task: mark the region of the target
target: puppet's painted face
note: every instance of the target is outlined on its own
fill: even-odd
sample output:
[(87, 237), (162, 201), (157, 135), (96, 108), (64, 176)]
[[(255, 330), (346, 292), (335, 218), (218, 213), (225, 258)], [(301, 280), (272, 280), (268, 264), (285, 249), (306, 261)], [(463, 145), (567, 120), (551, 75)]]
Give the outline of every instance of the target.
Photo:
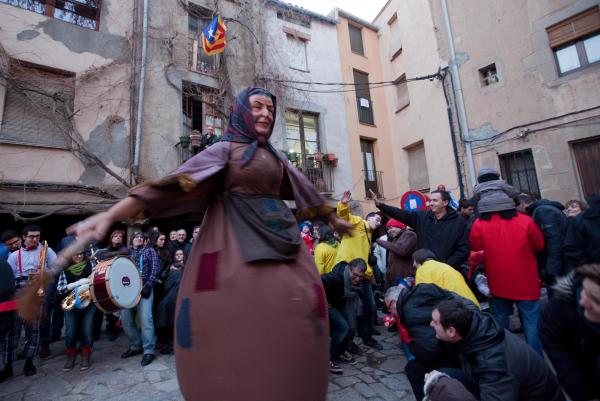
[(255, 130), (258, 135), (268, 138), (271, 132), (274, 119), (274, 110), (275, 110), (273, 102), (271, 98), (264, 95), (255, 94), (249, 97), (249, 102), (252, 113), (253, 121), (255, 125)]

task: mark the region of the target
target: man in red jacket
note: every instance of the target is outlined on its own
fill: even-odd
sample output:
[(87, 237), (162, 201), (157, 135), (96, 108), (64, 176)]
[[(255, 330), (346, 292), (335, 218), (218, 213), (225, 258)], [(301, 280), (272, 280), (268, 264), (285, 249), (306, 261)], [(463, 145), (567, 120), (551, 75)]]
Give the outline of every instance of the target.
[(509, 329), (509, 318), (512, 314), (515, 302), (519, 310), (527, 343), (538, 353), (542, 355), (542, 346), (538, 336), (537, 327), (539, 315), (539, 300), (541, 287), (536, 258), (536, 254), (544, 250), (544, 239), (541, 232), (533, 220), (528, 216), (512, 209), (498, 212), (482, 213), (473, 225), (470, 235), (471, 248), (474, 252), (484, 250), (484, 265), (492, 299), (492, 307), (493, 313), (505, 328)]

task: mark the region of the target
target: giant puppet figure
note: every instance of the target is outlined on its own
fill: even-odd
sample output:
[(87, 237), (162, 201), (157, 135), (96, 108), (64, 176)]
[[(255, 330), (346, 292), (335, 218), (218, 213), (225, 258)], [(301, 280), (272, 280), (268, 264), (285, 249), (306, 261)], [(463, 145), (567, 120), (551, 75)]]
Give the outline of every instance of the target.
[(105, 212), (94, 216), (70, 228), (72, 233), (102, 238), (113, 222), (143, 213), (149, 218), (159, 218), (206, 209), (201, 231), (185, 267), (177, 302), (175, 329), (175, 352), (178, 378), (183, 396), (189, 400), (252, 401), (325, 401), (328, 378), (328, 352), (329, 336), (326, 300), (318, 273), (310, 254), (300, 237), (295, 218), (282, 199), (294, 199), (299, 219), (317, 218), (330, 222), (338, 232), (345, 233), (349, 227), (339, 219), (307, 179), (268, 143), (276, 114), (276, 97), (261, 87), (243, 90), (234, 101), (227, 131), (222, 141), (206, 149), (163, 178), (134, 188), (128, 197)]

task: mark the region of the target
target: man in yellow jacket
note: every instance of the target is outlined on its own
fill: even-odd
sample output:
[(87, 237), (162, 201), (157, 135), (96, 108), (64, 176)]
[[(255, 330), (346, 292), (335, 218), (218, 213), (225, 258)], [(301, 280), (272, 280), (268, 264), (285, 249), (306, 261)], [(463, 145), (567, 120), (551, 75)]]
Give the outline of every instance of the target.
[[(341, 263), (348, 263), (357, 258), (363, 259), (367, 265), (367, 270), (365, 274), (365, 278), (362, 283), (362, 291), (360, 298), (363, 303), (363, 315), (358, 318), (358, 333), (362, 338), (365, 345), (378, 350), (382, 350), (384, 348), (371, 336), (379, 334), (373, 327), (373, 320), (375, 313), (375, 305), (373, 291), (371, 284), (373, 274), (373, 270), (369, 263), (369, 256), (372, 244), (372, 232), (378, 228), (381, 224), (381, 216), (376, 213), (370, 213), (364, 218), (350, 214), (350, 207), (351, 191), (346, 191), (337, 206), (337, 213), (338, 217), (349, 222), (352, 226), (349, 234), (343, 236), (339, 245), (334, 265)], [(360, 348), (350, 345), (349, 351), (356, 354), (360, 354)]]
[(435, 260), (436, 256), (430, 249), (422, 248), (413, 253), (413, 264), (416, 269), (415, 282), (415, 286), (423, 283), (434, 284), (441, 288), (455, 293), (469, 300), (479, 307), (481, 306), (460, 272), (449, 265)]

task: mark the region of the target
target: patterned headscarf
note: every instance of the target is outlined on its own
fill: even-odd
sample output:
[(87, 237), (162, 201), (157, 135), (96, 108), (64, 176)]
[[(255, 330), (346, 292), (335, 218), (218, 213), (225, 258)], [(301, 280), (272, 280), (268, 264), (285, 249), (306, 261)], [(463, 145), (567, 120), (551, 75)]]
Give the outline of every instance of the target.
[(242, 166), (247, 165), (252, 159), (259, 145), (264, 146), (279, 159), (281, 158), (277, 152), (267, 140), (263, 142), (262, 138), (256, 132), (249, 100), (250, 96), (255, 95), (262, 95), (268, 97), (272, 100), (274, 108), (273, 117), (273, 125), (269, 133), (268, 138), (272, 133), (273, 127), (275, 122), (276, 112), (276, 97), (267, 90), (263, 88), (252, 87), (244, 90), (234, 99), (229, 120), (228, 127), (221, 141), (239, 142), (242, 143), (251, 143), (251, 145), (244, 153), (242, 159)]

